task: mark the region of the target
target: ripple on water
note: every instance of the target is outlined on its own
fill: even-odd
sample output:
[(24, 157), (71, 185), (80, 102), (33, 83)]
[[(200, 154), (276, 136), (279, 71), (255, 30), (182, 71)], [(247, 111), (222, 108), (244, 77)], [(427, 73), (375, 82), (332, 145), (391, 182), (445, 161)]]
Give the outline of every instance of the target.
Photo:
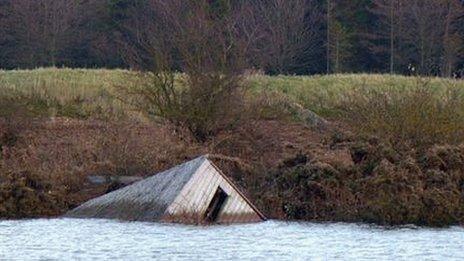
[(292, 223), (271, 221), (257, 224), (201, 227), (151, 223), (125, 222), (102, 220), (51, 219), (47, 220), (7, 221), (0, 222), (0, 260), (21, 259), (57, 259), (61, 260), (78, 259), (128, 259), (225, 260), (233, 260), (237, 259), (248, 260), (273, 259), (279, 260), (330, 259), (356, 260), (371, 259), (404, 259), (459, 260), (464, 259), (464, 228), (456, 227), (445, 229), (402, 228), (394, 229), (385, 229), (368, 225), (338, 224)]

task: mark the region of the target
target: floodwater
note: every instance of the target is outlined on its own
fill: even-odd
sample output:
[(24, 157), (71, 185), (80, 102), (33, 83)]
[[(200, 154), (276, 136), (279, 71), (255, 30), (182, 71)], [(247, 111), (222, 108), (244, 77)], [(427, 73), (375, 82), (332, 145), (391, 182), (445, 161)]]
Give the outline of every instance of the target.
[(431, 229), (411, 227), (388, 229), (366, 225), (342, 224), (291, 223), (272, 221), (256, 224), (202, 227), (151, 223), (126, 222), (103, 220), (52, 219), (48, 220), (0, 221), (0, 260), (111, 260), (146, 260), (150, 259), (163, 260), (366, 260), (464, 260), (464, 228), (456, 227), (445, 229)]

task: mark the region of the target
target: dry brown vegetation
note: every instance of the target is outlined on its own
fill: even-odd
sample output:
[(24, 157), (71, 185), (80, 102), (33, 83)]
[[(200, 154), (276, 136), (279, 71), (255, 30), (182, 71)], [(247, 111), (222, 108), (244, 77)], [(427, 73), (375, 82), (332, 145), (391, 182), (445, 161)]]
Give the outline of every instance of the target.
[(405, 150), (411, 146), (418, 149), (435, 144), (459, 144), (463, 142), (464, 132), (464, 92), (461, 86), (449, 84), (438, 89), (431, 87), (427, 79), (417, 79), (417, 83), (412, 87), (405, 90), (394, 87), (379, 89), (364, 87), (361, 91), (348, 94), (338, 106), (344, 121), (350, 126), (356, 126), (356, 134), (375, 135), (389, 141), (395, 146), (405, 146)]
[(250, 120), (230, 131), (224, 131), (205, 143), (198, 143), (190, 139), (182, 138), (168, 126), (141, 121), (113, 123), (91, 120), (54, 119), (56, 120), (2, 122), (1, 142), (3, 151), (0, 167), (1, 180), (0, 195), (3, 202), (0, 215), (9, 218), (48, 216), (59, 215), (88, 199), (104, 193), (108, 188), (90, 184), (85, 176), (92, 175), (116, 176), (121, 175), (146, 176), (202, 154), (210, 153), (215, 161), (242, 187), (258, 206), (271, 218), (304, 220), (366, 222), (389, 225), (409, 223), (438, 226), (461, 223), (463, 219), (464, 163), (464, 147), (456, 145), (433, 145), (421, 152), (411, 150), (398, 150), (390, 144), (377, 138), (364, 139), (335, 130), (320, 132), (298, 123), (279, 120)]
[(59, 118), (54, 120), (42, 119), (26, 119), (0, 123), (0, 137), (2, 152), (0, 159), (0, 195), (1, 201), (0, 216), (12, 218), (56, 215), (61, 214), (68, 209), (76, 206), (86, 200), (105, 191), (106, 187), (95, 187), (88, 183), (86, 176), (91, 175), (116, 176), (121, 175), (136, 175), (141, 176), (151, 174), (183, 161), (195, 152), (195, 146), (191, 147), (179, 140), (173, 135), (168, 127), (154, 124), (144, 124), (136, 122), (112, 123), (90, 120), (85, 121)]
[[(59, 215), (85, 201), (108, 191), (107, 185), (93, 185), (86, 178), (91, 175), (114, 176), (147, 176), (208, 152), (226, 172), (270, 218), (327, 221), (373, 222), (379, 224), (414, 224), (439, 226), (462, 224), (464, 219), (464, 150), (462, 143), (462, 117), (464, 109), (460, 87), (444, 86), (430, 88), (428, 84), (397, 88), (370, 88), (361, 86), (353, 91), (339, 89), (340, 96), (328, 95), (322, 98), (325, 102), (313, 107), (296, 98), (300, 87), (296, 84), (294, 89), (266, 87), (269, 91), (251, 93), (245, 98), (240, 120), (228, 128), (220, 129), (204, 141), (198, 142), (191, 132), (164, 121), (153, 121), (133, 113), (110, 113), (118, 110), (123, 111), (123, 107), (113, 108), (109, 105), (98, 105), (109, 109), (106, 116), (97, 110), (85, 117), (56, 108), (53, 102), (32, 92), (23, 96), (7, 92), (1, 97), (0, 148), (0, 216), (6, 218), (42, 217)], [(297, 115), (291, 103), (295, 101), (307, 108), (314, 108), (333, 121), (324, 128), (316, 128)], [(78, 112), (93, 97), (89, 96), (83, 102), (75, 101)], [(59, 111), (50, 115), (50, 110)]]
[(318, 158), (317, 154), (303, 154), (282, 163), (279, 168), (265, 177), (267, 190), (261, 197), (262, 202), (273, 202), (273, 204), (263, 204), (271, 216), (289, 219), (304, 220), (366, 222), (387, 225), (413, 224), (435, 226), (443, 226), (451, 224), (462, 224), (464, 216), (464, 200), (463, 196), (464, 176), (464, 146), (432, 146), (423, 154), (415, 154), (414, 150), (397, 152), (389, 145), (378, 140), (370, 140), (335, 144), (349, 149), (351, 163), (343, 164)]
[[(302, 149), (300, 141), (304, 141), (312, 133), (307, 127), (297, 124), (269, 120), (248, 122), (238, 127), (233, 131), (225, 131), (205, 143), (195, 143), (193, 137), (189, 138), (188, 132), (181, 136), (168, 125), (149, 122), (129, 121), (112, 123), (94, 120), (77, 120), (61, 118), (53, 119), (17, 119), (3, 122), (0, 129), (2, 153), (0, 161), (0, 176), (2, 183), (0, 195), (3, 201), (0, 216), (10, 218), (48, 216), (58, 215), (90, 198), (99, 195), (108, 189), (104, 186), (94, 186), (85, 178), (89, 175), (118, 176), (144, 176), (152, 174), (202, 154), (229, 155), (225, 158), (236, 158), (247, 166), (254, 166), (253, 161), (269, 168), (277, 165), (279, 158), (288, 157)], [(238, 175), (233, 175), (242, 186), (244, 178)], [(279, 133), (274, 136), (268, 133)]]

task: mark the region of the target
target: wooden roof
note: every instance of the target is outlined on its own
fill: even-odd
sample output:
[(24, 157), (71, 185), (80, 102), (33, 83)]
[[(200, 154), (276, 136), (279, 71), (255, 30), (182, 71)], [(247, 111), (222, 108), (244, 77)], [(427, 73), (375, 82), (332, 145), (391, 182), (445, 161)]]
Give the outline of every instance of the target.
[[(231, 198), (233, 200), (240, 200), (244, 206), (248, 206), (248, 212), (238, 213), (242, 219), (233, 218), (229, 221), (241, 220), (243, 222), (247, 222), (246, 214), (254, 213), (254, 218), (248, 220), (265, 220), (264, 216), (222, 172), (205, 155), (185, 163), (123, 188), (91, 200), (68, 212), (64, 217), (81, 218), (96, 218), (117, 219), (133, 221), (167, 221), (166, 216), (173, 207), (180, 206), (194, 199), (199, 198), (197, 193), (193, 190), (200, 189), (201, 185), (193, 185), (198, 183), (207, 183), (212, 182), (207, 178), (219, 174), (223, 179), (224, 185), (228, 186), (239, 194)], [(202, 204), (208, 204), (208, 200), (214, 193), (214, 188), (212, 188), (206, 193), (211, 195), (200, 195), (203, 201)], [(215, 171), (206, 171), (204, 166), (212, 166)], [(184, 194), (190, 195), (195, 198), (183, 198)], [(205, 171), (204, 176), (201, 172)], [(197, 196), (192, 196), (196, 193)]]
[(91, 200), (76, 208), (68, 212), (65, 216), (76, 218), (101, 218), (144, 221), (156, 221), (160, 219), (168, 207), (173, 201), (198, 168), (207, 158), (203, 156), (155, 175), (151, 177), (135, 183), (131, 185)]

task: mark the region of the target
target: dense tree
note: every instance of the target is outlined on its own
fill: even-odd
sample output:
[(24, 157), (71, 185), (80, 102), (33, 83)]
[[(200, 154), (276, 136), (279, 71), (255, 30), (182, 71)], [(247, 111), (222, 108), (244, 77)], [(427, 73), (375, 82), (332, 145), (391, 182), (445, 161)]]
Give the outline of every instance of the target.
[[(239, 11), (242, 20), (237, 19), (237, 29), (243, 39), (247, 39), (245, 59), (249, 68), (261, 69), (272, 74), (307, 74), (341, 72), (383, 72), (409, 74), (413, 73), (439, 75), (449, 77), (462, 75), (464, 68), (464, 2), (459, 0), (237, 0), (208, 0), (209, 13), (219, 18), (229, 17), (231, 10)], [(152, 55), (144, 47), (147, 43), (141, 40), (151, 31), (149, 27), (160, 21), (153, 9), (152, 0), (0, 0), (0, 68), (32, 68), (41, 66), (96, 67), (132, 67), (136, 64), (139, 69), (150, 68), (153, 63)], [(152, 35), (153, 40), (162, 36)], [(180, 0), (186, 5), (189, 0)], [(161, 0), (167, 5), (169, 0)]]
[(460, 60), (464, 58), (464, 42), (463, 38), (464, 30), (463, 26), (464, 20), (464, 8), (462, 4), (457, 1), (448, 0), (450, 1), (445, 1), (443, 9), (442, 18), (442, 26), (444, 27), (443, 38), (442, 36), (443, 42), (443, 54), (441, 66), (441, 71), (443, 76), (450, 77), (456, 69), (458, 64)]
[(388, 48), (380, 43), (373, 45), (373, 49), (378, 52), (387, 51), (389, 55), (390, 72), (407, 73), (407, 70), (413, 70), (418, 73), (450, 76), (456, 71), (458, 62), (462, 54), (462, 45), (463, 7), (459, 0), (374, 0), (373, 12), (379, 17), (380, 24), (375, 33), (379, 39), (388, 40)]
[(329, 0), (327, 8), (327, 43), (326, 48), (328, 48), (327, 52), (328, 66), (328, 72), (340, 73), (340, 72), (344, 71), (345, 63), (351, 56), (351, 51), (352, 45), (350, 40), (352, 36), (352, 31), (347, 28), (343, 21), (342, 17), (343, 13), (339, 11), (339, 4), (337, 1)]
[(375, 32), (371, 35), (373, 39), (379, 39), (387, 41), (389, 46), (376, 42), (370, 46), (375, 56), (388, 53), (389, 58), (388, 61), (389, 72), (393, 74), (395, 72), (396, 60), (396, 56), (399, 43), (398, 35), (404, 28), (400, 26), (405, 24), (400, 22), (400, 14), (401, 8), (400, 0), (373, 0), (374, 5), (372, 11), (378, 18), (379, 22), (378, 26), (373, 28)]
[(38, 1), (30, 0), (15, 0), (9, 2), (4, 9), (8, 15), (4, 18), (3, 22), (8, 31), (10, 44), (14, 45), (16, 51), (12, 59), (21, 67), (45, 66), (50, 65), (54, 66), (63, 62), (63, 52), (76, 41), (77, 34), (76, 27), (80, 22), (83, 17), (80, 14), (83, 1), (52, 0), (42, 0)]

